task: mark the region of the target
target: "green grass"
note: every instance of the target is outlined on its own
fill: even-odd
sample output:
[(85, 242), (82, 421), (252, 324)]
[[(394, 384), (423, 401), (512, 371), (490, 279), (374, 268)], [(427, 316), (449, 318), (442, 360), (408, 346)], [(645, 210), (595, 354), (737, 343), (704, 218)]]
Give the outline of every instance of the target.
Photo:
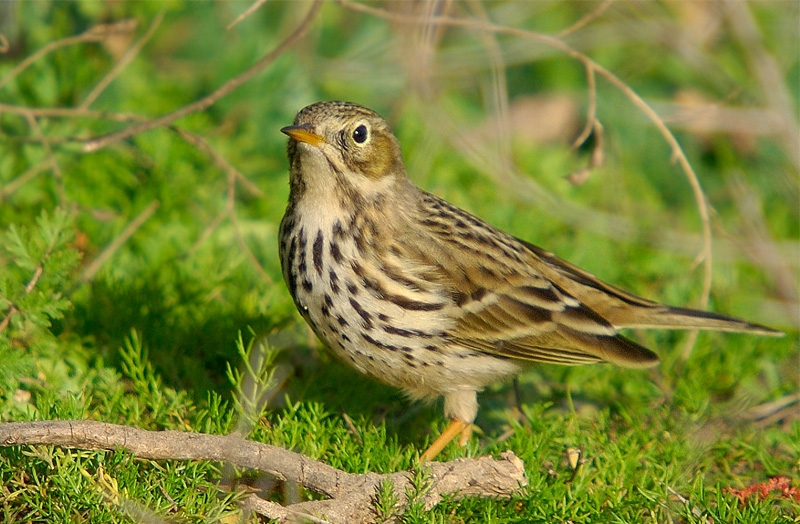
[[(175, 2), (18, 2), (0, 6), (0, 32), (11, 46), (0, 58), (0, 82), (22, 60), (56, 39), (81, 34), (97, 24), (134, 18), (136, 31), (104, 42), (84, 42), (54, 50), (0, 89), (0, 178), (0, 323), (0, 409), (0, 421), (91, 419), (140, 427), (226, 434), (239, 429), (255, 440), (296, 450), (351, 472), (388, 472), (412, 468), (418, 455), (444, 426), (440, 406), (411, 405), (395, 390), (363, 377), (334, 359), (310, 337), (283, 284), (277, 254), (277, 230), (288, 193), (285, 137), (279, 132), (302, 106), (320, 99), (349, 99), (377, 109), (393, 123), (414, 181), (430, 191), (625, 288), (664, 302), (692, 306), (701, 298), (702, 267), (694, 264), (700, 221), (692, 193), (667, 144), (626, 99), (598, 77), (598, 114), (604, 126), (606, 162), (580, 187), (565, 182), (564, 176), (586, 165), (588, 149), (568, 150), (583, 122), (588, 94), (581, 64), (538, 43), (502, 34), (495, 39), (505, 63), (491, 63), (493, 45), (473, 29), (445, 30), (429, 68), (432, 92), (414, 83), (421, 54), (410, 52), (418, 30), (327, 3), (308, 36), (246, 84), (208, 109), (173, 123), (205, 139), (215, 154), (243, 174), (252, 186), (231, 180), (209, 155), (166, 128), (152, 130), (93, 153), (81, 152), (81, 141), (128, 125), (92, 115), (36, 116), (36, 128), (16, 108), (76, 107), (162, 11), (165, 19), (139, 53), (89, 109), (157, 117), (207, 94), (261, 58), (294, 28), (309, 6), (301, 3), (269, 3), (230, 31), (224, 27), (249, 5), (241, 2)], [(728, 492), (784, 475), (800, 488), (800, 422), (794, 413), (759, 425), (741, 416), (750, 408), (798, 392), (797, 262), (800, 258), (800, 198), (796, 166), (780, 129), (692, 132), (675, 123), (675, 131), (707, 194), (715, 242), (710, 308), (787, 330), (785, 339), (701, 333), (688, 360), (681, 359), (686, 333), (629, 333), (661, 354), (662, 366), (645, 372), (602, 366), (571, 368), (538, 366), (519, 378), (519, 400), (510, 384), (497, 384), (480, 395), (479, 429), (465, 450), (450, 445), (440, 459), (513, 451), (524, 460), (530, 484), (510, 500), (447, 499), (431, 511), (412, 503), (401, 522), (675, 522), (790, 523), (800, 518), (799, 504), (776, 496), (741, 503)], [(5, 522), (237, 522), (242, 492), (225, 488), (235, 480), (276, 501), (319, 497), (208, 461), (145, 461), (122, 451), (94, 452), (46, 446), (0, 447), (0, 518)], [(567, 40), (655, 104), (692, 96), (723, 108), (763, 109), (769, 99), (741, 35), (719, 5), (617, 2)], [(567, 135), (536, 142), (516, 127), (511, 135), (480, 133), (494, 100), (491, 65), (507, 73), (510, 102), (563, 94), (578, 114)], [(796, 118), (800, 69), (796, 3), (749, 3), (767, 54), (773, 57), (792, 102), (788, 118)], [(560, 31), (599, 5), (582, 2), (486, 3), (481, 6), (494, 22), (533, 31)], [(510, 149), (515, 167), (544, 192), (527, 191), (468, 156), (494, 155), (500, 146)], [(455, 3), (451, 16), (480, 18), (476, 3)], [(542, 129), (571, 115), (568, 111), (527, 124)], [(705, 16), (721, 25), (705, 34), (693, 25)], [(576, 470), (565, 460), (568, 448), (583, 451)], [(123, 241), (95, 271), (92, 265), (125, 233)], [(386, 515), (393, 504), (387, 488), (379, 499)], [(143, 210), (153, 213), (138, 227), (130, 227)], [(610, 217), (632, 228), (612, 228)]]

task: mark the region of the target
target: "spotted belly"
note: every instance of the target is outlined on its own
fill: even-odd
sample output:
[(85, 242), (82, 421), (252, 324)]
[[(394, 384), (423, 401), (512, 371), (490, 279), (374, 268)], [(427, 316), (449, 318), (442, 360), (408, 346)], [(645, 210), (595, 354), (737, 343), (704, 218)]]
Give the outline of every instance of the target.
[(401, 389), (415, 399), (432, 399), (449, 392), (459, 390), (478, 390), (499, 379), (519, 372), (520, 366), (514, 361), (484, 354), (452, 344), (448, 333), (455, 324), (448, 312), (453, 305), (440, 289), (429, 286), (422, 290), (415, 285), (411, 276), (385, 270), (391, 263), (366, 256), (360, 251), (356, 241), (344, 233), (344, 226), (337, 220), (328, 229), (299, 225), (286, 243), (281, 245), (284, 276), (299, 311), (318, 336), (338, 357), (363, 373)]

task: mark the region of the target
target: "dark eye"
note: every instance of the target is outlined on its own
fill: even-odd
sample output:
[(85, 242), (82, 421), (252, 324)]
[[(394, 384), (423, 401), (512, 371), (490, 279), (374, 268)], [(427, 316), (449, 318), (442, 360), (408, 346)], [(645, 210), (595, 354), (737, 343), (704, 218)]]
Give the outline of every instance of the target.
[(368, 132), (366, 126), (362, 124), (357, 127), (353, 132), (352, 137), (355, 142), (361, 144), (365, 142), (368, 136)]

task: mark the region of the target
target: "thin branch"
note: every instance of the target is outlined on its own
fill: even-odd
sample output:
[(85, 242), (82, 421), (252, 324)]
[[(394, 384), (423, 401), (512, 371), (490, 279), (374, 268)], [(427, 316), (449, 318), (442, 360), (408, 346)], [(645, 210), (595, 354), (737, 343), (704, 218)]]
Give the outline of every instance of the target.
[(20, 106), (9, 105), (0, 103), (0, 111), (23, 116), (31, 115), (35, 117), (74, 118), (89, 118), (122, 122), (142, 122), (150, 120), (140, 115), (128, 113), (116, 113), (105, 111), (99, 111), (87, 109), (71, 108), (61, 108), (57, 107), (49, 108), (31, 108)]
[(593, 170), (603, 165), (604, 159), (605, 144), (604, 135), (604, 129), (599, 120), (595, 119), (592, 122), (592, 129), (594, 137), (594, 142), (589, 161), (588, 166), (570, 174), (565, 178), (571, 183), (577, 186), (586, 182), (589, 178)]
[(587, 85), (589, 92), (589, 102), (587, 110), (587, 121), (582, 131), (572, 144), (572, 148), (576, 149), (582, 145), (588, 138), (591, 134), (596, 120), (597, 101), (596, 82), (596, 78), (594, 68), (587, 66), (586, 68), (587, 80)]
[(137, 124), (116, 132), (87, 140), (83, 147), (83, 152), (94, 152), (111, 144), (128, 138), (140, 133), (170, 124), (174, 121), (190, 114), (204, 110), (248, 81), (280, 56), (290, 47), (304, 36), (321, 8), (323, 0), (315, 0), (307, 15), (289, 36), (281, 42), (278, 46), (243, 73), (227, 82), (210, 94), (173, 112), (141, 124)]
[(263, 196), (263, 192), (223, 158), (214, 152), (207, 142), (197, 135), (179, 128), (171, 127), (185, 140), (210, 156), (217, 167), (227, 174), (227, 190), (225, 211), (219, 214), (204, 231), (191, 248), (190, 253), (196, 251), (199, 247), (223, 221), (227, 217), (231, 220), (237, 242), (250, 263), (262, 279), (271, 286), (273, 282), (243, 238), (237, 217), (235, 203), (236, 181), (241, 181), (249, 191), (257, 196)]
[(193, 244), (188, 251), (189, 255), (195, 254), (200, 247), (214, 232), (229, 214), (229, 210), (226, 203), (226, 209), (217, 215), (212, 221), (203, 231), (198, 238)]
[(135, 218), (125, 227), (121, 234), (114, 239), (86, 268), (81, 275), (80, 282), (87, 282), (92, 280), (97, 272), (130, 237), (153, 215), (160, 205), (159, 201), (154, 200)]
[(230, 218), (238, 244), (262, 280), (271, 285), (274, 283), (245, 241), (240, 230), (235, 204), (236, 180), (241, 181), (250, 192), (258, 197), (263, 196), (263, 192), (223, 158), (214, 152), (204, 139), (190, 132), (173, 127), (176, 132), (185, 140), (210, 156), (217, 167), (227, 174), (227, 185), (226, 210), (217, 217), (203, 233), (198, 241), (191, 247), (190, 252), (194, 252), (199, 246), (219, 225), (225, 217)]
[(602, 4), (592, 11), (588, 13), (571, 26), (561, 31), (557, 34), (557, 38), (564, 38), (596, 19), (609, 7), (614, 0), (605, 0)]
[(259, 275), (267, 284), (272, 285), (273, 282), (243, 238), (236, 211), (235, 204), (235, 176), (229, 174), (228, 181), (228, 190), (226, 206), (228, 210), (228, 215), (232, 223), (237, 242), (253, 267)]
[(264, 192), (233, 166), (213, 150), (203, 138), (196, 134), (184, 129), (173, 127), (172, 129), (183, 139), (190, 144), (208, 155), (216, 166), (230, 177), (232, 177), (241, 182), (244, 186), (252, 195), (260, 198), (264, 196)]
[(138, 23), (132, 19), (128, 19), (112, 24), (107, 24), (96, 26), (79, 35), (68, 37), (48, 43), (48, 44), (22, 61), (0, 80), (0, 89), (16, 77), (23, 71), (37, 61), (46, 55), (60, 48), (75, 44), (87, 42), (97, 42), (103, 40), (112, 34), (125, 33), (131, 32)]
[(603, 164), (604, 158), (604, 140), (603, 127), (596, 115), (597, 103), (596, 76), (592, 67), (586, 67), (587, 77), (587, 85), (589, 93), (589, 104), (587, 110), (587, 121), (582, 131), (572, 144), (572, 149), (574, 150), (581, 146), (589, 137), (593, 132), (595, 137), (595, 141), (588, 166), (573, 173), (566, 177), (569, 182), (576, 186), (585, 183), (591, 175), (592, 171)]
[(10, 324), (11, 319), (15, 314), (19, 313), (19, 309), (12, 302), (8, 301), (10, 305), (9, 309), (4, 318), (0, 322), (0, 333), (2, 333)]
[(163, 20), (164, 15), (162, 10), (155, 18), (146, 32), (123, 56), (87, 96), (84, 100), (78, 107), (80, 109), (86, 109), (96, 100), (105, 89), (124, 69), (139, 53), (144, 46), (151, 38)]
[[(52, 254), (54, 247), (55, 246), (51, 244), (44, 253), (38, 265), (37, 265), (31, 278), (24, 288), (25, 295), (29, 295), (38, 283), (44, 272), (44, 266)], [(0, 323), (0, 333), (4, 331), (10, 324), (11, 318), (16, 314), (20, 312), (20, 309), (12, 302), (6, 299), (10, 305), (9, 309), (6, 315)]]
[[(497, 40), (496, 35), (492, 33), (481, 33), (489, 56), (492, 81), (492, 106), (493, 119), (496, 123), (496, 143), (499, 150), (500, 164), (499, 168), (504, 171), (509, 170), (511, 163), (511, 142), (508, 131), (509, 113), (508, 88), (506, 77), (506, 66), (501, 47)], [(469, 4), (481, 19), (489, 21), (488, 15), (479, 1), (474, 1)]]
[(226, 30), (230, 30), (251, 15), (263, 5), (265, 4), (267, 0), (257, 0), (242, 13), (233, 20), (226, 28)]
[(789, 90), (780, 70), (778, 60), (764, 48), (763, 39), (749, 5), (745, 2), (727, 0), (725, 3), (727, 16), (734, 34), (738, 38), (741, 48), (745, 54), (752, 75), (759, 85), (762, 96), (768, 105), (779, 119), (778, 126), (784, 147), (792, 160), (796, 168), (800, 169), (800, 150), (797, 146), (800, 133), (800, 125), (797, 120), (796, 99)]
[(49, 142), (42, 131), (36, 118), (32, 114), (27, 114), (26, 117), (34, 133), (34, 137), (43, 147), (55, 180), (60, 204), (63, 206), (67, 204), (63, 173), (56, 159)]
[(4, 186), (0, 188), (0, 201), (1, 201), (12, 194), (23, 185), (33, 179), (41, 173), (47, 170), (50, 163), (50, 159), (44, 159), (31, 167)]

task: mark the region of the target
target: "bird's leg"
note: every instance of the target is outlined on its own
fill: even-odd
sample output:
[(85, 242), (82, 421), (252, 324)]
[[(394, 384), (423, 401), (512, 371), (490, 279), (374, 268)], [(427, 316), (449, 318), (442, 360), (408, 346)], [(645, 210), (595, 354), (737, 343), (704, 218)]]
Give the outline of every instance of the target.
[(447, 444), (451, 442), (456, 436), (460, 434), (459, 444), (463, 446), (468, 440), (471, 433), (471, 424), (462, 421), (454, 418), (449, 425), (433, 443), (429, 447), (420, 458), (420, 462), (426, 462), (431, 460), (439, 454)]
[(473, 425), (471, 424), (466, 424), (466, 426), (461, 432), (459, 440), (459, 446), (463, 447), (467, 445), (472, 433)]

